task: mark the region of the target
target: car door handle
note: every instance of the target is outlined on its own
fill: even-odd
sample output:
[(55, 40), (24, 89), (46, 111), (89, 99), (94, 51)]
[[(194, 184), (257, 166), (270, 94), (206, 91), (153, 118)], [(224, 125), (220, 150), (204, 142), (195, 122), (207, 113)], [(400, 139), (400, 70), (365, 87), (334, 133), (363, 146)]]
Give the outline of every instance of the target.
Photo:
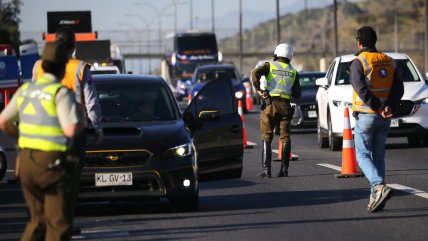
[(239, 125), (234, 125), (231, 127), (231, 131), (234, 133), (239, 133), (242, 129), (243, 128)]

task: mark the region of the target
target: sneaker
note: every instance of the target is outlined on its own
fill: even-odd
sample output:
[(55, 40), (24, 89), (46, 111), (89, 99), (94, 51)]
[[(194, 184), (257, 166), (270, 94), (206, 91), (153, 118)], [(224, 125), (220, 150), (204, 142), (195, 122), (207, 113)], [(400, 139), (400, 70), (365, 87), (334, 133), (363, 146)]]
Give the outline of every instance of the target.
[(387, 201), (391, 198), (393, 194), (393, 190), (389, 187), (383, 184), (382, 184), (375, 186), (374, 191), (375, 189), (374, 198), (371, 194), (368, 207), (368, 211), (373, 213), (378, 211), (383, 210), (384, 207)]

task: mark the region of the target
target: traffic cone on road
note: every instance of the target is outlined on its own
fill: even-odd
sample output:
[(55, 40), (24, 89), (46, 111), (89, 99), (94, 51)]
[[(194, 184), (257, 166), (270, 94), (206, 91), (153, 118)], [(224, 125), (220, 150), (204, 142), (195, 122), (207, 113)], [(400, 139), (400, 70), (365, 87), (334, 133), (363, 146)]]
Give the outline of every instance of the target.
[(344, 114), (344, 124), (343, 133), (342, 156), (342, 167), (341, 174), (335, 174), (336, 178), (351, 177), (362, 177), (364, 174), (357, 172), (357, 165), (354, 147), (352, 132), (350, 124), (349, 112), (348, 107), (345, 107)]
[(188, 104), (190, 104), (192, 100), (192, 94), (193, 93), (189, 92), (188, 97)]
[(240, 100), (238, 100), (238, 112), (241, 118), (243, 127), (243, 144), (244, 148), (250, 148), (254, 147), (252, 145), (248, 145), (247, 139), (247, 135), (245, 125), (244, 115), (243, 112), (242, 101)]
[[(274, 159), (274, 161), (276, 161), (280, 162), (282, 158), (282, 145), (283, 143), (281, 139), (279, 139), (278, 144), (278, 159)], [(296, 161), (300, 158), (298, 157), (300, 156), (292, 154), (291, 150), (290, 153), (290, 160), (295, 161)]]
[(253, 108), (253, 103), (251, 93), (251, 85), (248, 83), (245, 84), (246, 94), (246, 107), (248, 111), (252, 110)]

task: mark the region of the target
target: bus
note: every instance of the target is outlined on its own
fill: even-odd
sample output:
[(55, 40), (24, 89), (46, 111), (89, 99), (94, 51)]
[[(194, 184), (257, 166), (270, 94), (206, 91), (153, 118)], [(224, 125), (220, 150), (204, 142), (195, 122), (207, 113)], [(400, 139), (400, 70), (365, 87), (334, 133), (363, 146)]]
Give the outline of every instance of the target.
[(182, 33), (174, 33), (167, 36), (165, 42), (165, 54), (161, 62), (161, 76), (167, 81), (179, 101), (184, 97), (187, 97), (193, 84), (191, 81), (196, 66), (205, 64), (222, 63), (222, 54), (218, 49), (216, 37), (215, 33), (207, 32), (184, 32)]

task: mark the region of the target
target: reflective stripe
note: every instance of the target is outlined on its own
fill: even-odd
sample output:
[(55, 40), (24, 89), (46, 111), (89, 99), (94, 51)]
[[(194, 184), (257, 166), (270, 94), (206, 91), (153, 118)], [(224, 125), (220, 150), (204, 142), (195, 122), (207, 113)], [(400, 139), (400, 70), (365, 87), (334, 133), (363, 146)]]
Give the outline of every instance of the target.
[(354, 146), (354, 144), (352, 140), (343, 140), (342, 148), (353, 148)]
[[(24, 136), (20, 136), (18, 142), (19, 147), (22, 148), (27, 148), (45, 151), (61, 151), (65, 152), (67, 149), (66, 143), (63, 143), (59, 144), (46, 140), (35, 138), (28, 138)], [(31, 142), (31, 145), (26, 144)]]
[(80, 80), (82, 77), (84, 68), (86, 65), (86, 63), (82, 61), (79, 61), (77, 68), (75, 72), (75, 77), (74, 81), (75, 87), (75, 94), (76, 100), (79, 104), (80, 103), (82, 102), (81, 95), (82, 97), (81, 89), (81, 85)]
[(344, 120), (344, 129), (351, 129), (350, 122), (348, 117), (345, 117)]

